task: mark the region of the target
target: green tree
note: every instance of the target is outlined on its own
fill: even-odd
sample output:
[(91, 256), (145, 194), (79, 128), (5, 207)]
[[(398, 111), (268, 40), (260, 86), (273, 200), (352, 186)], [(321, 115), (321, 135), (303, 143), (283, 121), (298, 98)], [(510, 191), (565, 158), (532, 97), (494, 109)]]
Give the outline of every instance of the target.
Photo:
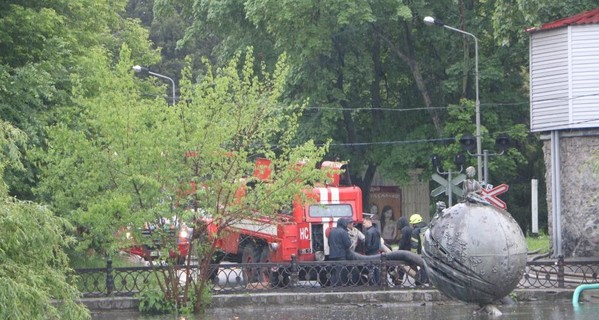
[[(286, 98), (291, 101), (309, 98), (308, 109), (302, 120), (302, 136), (325, 140), (331, 137), (335, 142), (329, 155), (351, 160), (355, 181), (362, 186), (366, 198), (372, 178), (378, 167), (386, 164), (385, 172), (400, 182), (407, 179), (407, 171), (422, 162), (421, 152), (413, 153), (419, 147), (386, 143), (390, 141), (420, 140), (438, 136), (441, 131), (439, 116), (433, 109), (431, 93), (424, 83), (417, 63), (415, 51), (410, 46), (412, 39), (407, 39), (407, 44), (393, 42), (404, 38), (412, 19), (409, 7), (395, 1), (357, 1), (348, 5), (346, 1), (317, 2), (269, 1), (240, 2), (234, 1), (195, 1), (194, 22), (187, 34), (211, 34), (222, 40), (217, 47), (219, 55), (226, 55), (251, 41), (260, 56), (269, 57), (278, 52), (288, 53), (293, 76), (287, 89)], [(388, 155), (397, 150), (417, 157), (394, 158)], [(409, 110), (425, 110), (418, 113)]]
[(185, 63), (185, 57), (193, 57), (194, 61), (199, 62), (199, 57), (207, 53), (205, 46), (203, 44), (197, 45), (197, 41), (191, 41), (190, 45), (184, 48), (177, 47), (177, 41), (183, 38), (185, 31), (188, 27), (188, 23), (184, 16), (178, 12), (177, 8), (180, 8), (176, 1), (159, 1), (149, 0), (131, 0), (127, 2), (126, 11), (127, 16), (132, 18), (139, 19), (144, 27), (149, 31), (149, 38), (157, 49), (161, 52), (161, 61), (155, 61), (152, 67), (152, 71), (171, 77), (178, 84), (180, 75)]
[[(30, 202), (20, 201), (8, 195), (8, 189), (4, 181), (0, 181), (0, 319), (90, 319), (90, 314), (84, 306), (77, 302), (79, 294), (73, 283), (72, 271), (68, 266), (68, 259), (64, 250), (74, 240), (66, 235), (71, 226), (67, 220), (55, 216), (47, 207)], [(18, 143), (23, 143), (25, 135), (0, 118), (0, 146), (4, 152), (0, 153), (0, 174), (8, 165), (23, 170), (20, 160)]]
[[(134, 80), (131, 69), (130, 50), (125, 46), (116, 65), (100, 53), (97, 54), (93, 80), (98, 86), (99, 95), (87, 95), (88, 87), (78, 86), (73, 100), (85, 111), (74, 125), (57, 124), (48, 129), (48, 150), (37, 155), (44, 163), (39, 193), (83, 230), (82, 248), (93, 247), (109, 254), (124, 245), (115, 234), (119, 229), (130, 227), (138, 241), (143, 241), (135, 230), (146, 222), (155, 222), (167, 218), (194, 226), (194, 252), (200, 252), (200, 280), (180, 286), (174, 261), (168, 260), (169, 269), (156, 272), (156, 278), (166, 300), (179, 307), (189, 305), (192, 296), (199, 297), (194, 307), (197, 312), (205, 306), (202, 298), (209, 282), (208, 272), (215, 244), (226, 226), (257, 215), (274, 216), (277, 210), (290, 203), (306, 185), (322, 178), (323, 173), (315, 169), (315, 163), (323, 157), (325, 149), (314, 146), (312, 142), (298, 142), (296, 136), (302, 105), (284, 105), (279, 100), (289, 72), (283, 58), (271, 74), (263, 68), (256, 74), (251, 49), (244, 57), (238, 55), (226, 66), (206, 73), (201, 81), (196, 83), (190, 78), (192, 67), (185, 69), (181, 89), (183, 101), (169, 108), (162, 99), (147, 99), (141, 90), (147, 84)], [(256, 157), (266, 157), (273, 161), (274, 173), (269, 183), (261, 183), (252, 177)], [(215, 238), (205, 239), (206, 225), (203, 217), (210, 217), (216, 229)], [(176, 243), (165, 237), (161, 244), (163, 257), (176, 249)], [(249, 183), (253, 186), (241, 201), (235, 194)], [(298, 163), (305, 163), (296, 170)]]
[(0, 99), (0, 112), (5, 120), (26, 133), (29, 138), (26, 143), (20, 147), (26, 156), (22, 160), (26, 170), (17, 172), (8, 167), (4, 174), (4, 179), (8, 183), (11, 194), (23, 199), (33, 199), (31, 188), (37, 183), (36, 168), (28, 159), (26, 150), (32, 146), (43, 146), (45, 138), (43, 132), (44, 126), (58, 122), (69, 122), (72, 115), (79, 112), (70, 101), (72, 87), (71, 75), (77, 75), (81, 78), (87, 78), (89, 70), (89, 53), (101, 48), (113, 55), (117, 54), (122, 43), (128, 43), (136, 60), (147, 64), (155, 62), (157, 57), (156, 52), (150, 49), (147, 32), (135, 21), (122, 17), (126, 0), (104, 1), (70, 0), (42, 1), (20, 1), (8, 0), (0, 4)]
[[(449, 158), (461, 151), (457, 139), (466, 133), (475, 133), (473, 101), (475, 97), (474, 48), (471, 38), (445, 29), (426, 27), (422, 21), (425, 15), (431, 15), (477, 36), (480, 42), (480, 84), (483, 148), (494, 152), (494, 138), (501, 133), (510, 133), (517, 148), (490, 161), (491, 182), (511, 184), (522, 196), (513, 197), (515, 215), (525, 217), (529, 180), (533, 177), (542, 178), (543, 166), (536, 160), (540, 149), (539, 139), (526, 133), (525, 119), (528, 115), (526, 66), (528, 54), (525, 42), (517, 42), (508, 47), (501, 40), (506, 34), (513, 38), (524, 29), (508, 23), (509, 30), (499, 28), (497, 22), (508, 7), (500, 2), (443, 1), (432, 3), (421, 1), (402, 2), (392, 1), (359, 1), (348, 4), (344, 1), (322, 3), (283, 1), (194, 1), (193, 23), (186, 35), (212, 35), (221, 40), (217, 48), (220, 55), (252, 42), (263, 57), (272, 52), (287, 52), (294, 77), (287, 88), (286, 97), (291, 100), (309, 98), (310, 103), (302, 121), (302, 137), (333, 138), (330, 154), (351, 160), (356, 175), (353, 179), (363, 188), (366, 199), (371, 180), (376, 171), (398, 182), (406, 181), (410, 170), (424, 167), (424, 176), (432, 172), (428, 158), (435, 153), (447, 154)], [(559, 4), (547, 0), (541, 7), (553, 9)], [(511, 20), (522, 23), (519, 14), (512, 10)], [(469, 157), (468, 164), (474, 165), (477, 157)], [(451, 106), (463, 104), (468, 107), (455, 108)]]
[(496, 1), (489, 3), (489, 15), (492, 19), (494, 32), (494, 37), (498, 43), (503, 46), (511, 46), (517, 43), (527, 43), (528, 35), (521, 30), (533, 27), (537, 27), (543, 24), (578, 14), (597, 7), (597, 2), (593, 0), (579, 0), (571, 1), (544, 0), (536, 1), (514, 0), (508, 1)]

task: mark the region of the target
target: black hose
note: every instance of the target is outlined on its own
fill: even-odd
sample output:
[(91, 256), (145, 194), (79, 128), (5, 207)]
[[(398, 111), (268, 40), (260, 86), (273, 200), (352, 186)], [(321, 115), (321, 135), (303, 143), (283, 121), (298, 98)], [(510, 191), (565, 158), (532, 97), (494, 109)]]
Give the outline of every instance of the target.
[(413, 270), (418, 272), (418, 282), (424, 283), (428, 283), (428, 274), (423, 258), (418, 254), (410, 251), (404, 250), (397, 250), (387, 253), (383, 253), (375, 255), (363, 255), (352, 251), (352, 260), (356, 260), (367, 261), (380, 260), (384, 254), (386, 260), (397, 261), (401, 261), (411, 266), (418, 266), (420, 270)]
[(424, 261), (420, 255), (416, 253), (410, 251), (404, 250), (396, 250), (388, 253), (384, 253), (373, 255), (363, 255), (352, 251), (352, 260), (380, 260), (383, 255), (385, 255), (386, 260), (398, 261), (402, 261), (406, 263), (411, 264), (417, 265), (424, 268)]

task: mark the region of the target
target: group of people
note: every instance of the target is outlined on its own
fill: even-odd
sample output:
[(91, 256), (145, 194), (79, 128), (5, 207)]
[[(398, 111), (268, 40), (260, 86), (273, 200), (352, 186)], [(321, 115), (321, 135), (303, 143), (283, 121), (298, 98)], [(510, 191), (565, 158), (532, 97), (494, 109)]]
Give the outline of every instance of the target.
[[(332, 229), (328, 237), (329, 253), (329, 260), (333, 261), (344, 260), (353, 260), (353, 253), (361, 243), (365, 255), (374, 255), (381, 252), (382, 243), (380, 233), (369, 216), (364, 218), (362, 224), (364, 233), (355, 227), (353, 222), (350, 218), (342, 217), (337, 222), (337, 227)], [(339, 285), (347, 283), (349, 278), (353, 278), (352, 272), (342, 267), (335, 267), (331, 275), (331, 285)], [(372, 270), (372, 276), (370, 280), (370, 284), (379, 284), (380, 280), (380, 272), (377, 267)]]
[(420, 254), (422, 247), (422, 238), (427, 226), (420, 214), (412, 214), (409, 219), (404, 216), (401, 217), (396, 221), (393, 214), (393, 210), (391, 206), (384, 206), (380, 219), (379, 220), (378, 208), (374, 203), (370, 210), (370, 214), (373, 218), (371, 219), (378, 222), (377, 228), (380, 232), (385, 244), (392, 245), (397, 244), (399, 250), (409, 250), (414, 251)]
[[(362, 228), (363, 232), (354, 226), (354, 221), (344, 216), (337, 221), (337, 227), (332, 229), (328, 237), (329, 253), (329, 260), (335, 261), (340, 260), (352, 260), (354, 251), (361, 245), (361, 251), (366, 255), (374, 255), (384, 252), (390, 252), (391, 250), (385, 243), (393, 244), (394, 240), (398, 238), (399, 250), (415, 251), (420, 255), (422, 246), (422, 237), (428, 225), (419, 214), (413, 214), (409, 220), (405, 217), (401, 217), (396, 223), (386, 211), (385, 216), (387, 219), (387, 225), (394, 227), (394, 235), (387, 238), (385, 236), (385, 227), (382, 234), (379, 227), (375, 225), (373, 219), (374, 215), (365, 216), (363, 219)], [(343, 270), (340, 269), (332, 274), (331, 280), (334, 285), (348, 277), (342, 276)], [(380, 280), (380, 270), (374, 267), (370, 280), (370, 284), (379, 284)]]
[(338, 220), (337, 224), (337, 228), (333, 228), (328, 239), (330, 251), (329, 256), (329, 260), (344, 260), (351, 259), (353, 251), (357, 249), (359, 244), (363, 244), (363, 253), (366, 255), (374, 255), (383, 252), (389, 252), (390, 250), (387, 244), (394, 244), (397, 240), (398, 249), (412, 251), (416, 252), (420, 255), (422, 248), (422, 238), (427, 228), (427, 224), (419, 214), (412, 214), (409, 219), (403, 215), (397, 222), (391, 220), (386, 224), (394, 226), (396, 236), (385, 238), (374, 224), (372, 217), (363, 217), (363, 232), (354, 227), (354, 222), (349, 218), (343, 217)]
[(351, 218), (343, 217), (337, 221), (337, 227), (332, 229), (329, 235), (328, 241), (329, 249), (329, 260), (351, 260), (353, 255), (352, 252), (356, 250), (359, 243), (363, 244), (365, 254), (370, 255), (379, 254), (382, 245), (380, 233), (376, 227), (374, 227), (371, 217), (365, 217), (363, 220), (363, 232), (354, 227), (354, 223)]

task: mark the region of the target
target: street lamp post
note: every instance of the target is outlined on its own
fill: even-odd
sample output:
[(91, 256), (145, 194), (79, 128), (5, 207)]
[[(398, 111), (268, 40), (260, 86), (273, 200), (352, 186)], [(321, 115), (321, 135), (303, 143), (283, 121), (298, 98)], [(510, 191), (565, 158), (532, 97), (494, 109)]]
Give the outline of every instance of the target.
[(474, 39), (475, 43), (475, 84), (476, 92), (475, 111), (476, 127), (477, 169), (478, 180), (481, 181), (483, 179), (482, 170), (482, 164), (481, 159), (482, 153), (481, 136), (480, 111), (479, 88), (479, 80), (478, 57), (478, 41), (477, 37), (472, 34), (462, 30), (444, 24), (442, 21), (429, 16), (424, 18), (424, 23), (428, 25), (436, 26), (441, 27), (466, 35), (470, 36)]
[(148, 68), (139, 66), (140, 65), (136, 65), (131, 68), (137, 73), (144, 74), (148, 74), (161, 78), (166, 79), (170, 81), (172, 85), (172, 104), (173, 106), (176, 102), (176, 90), (175, 83), (173, 79), (167, 76), (150, 71)]

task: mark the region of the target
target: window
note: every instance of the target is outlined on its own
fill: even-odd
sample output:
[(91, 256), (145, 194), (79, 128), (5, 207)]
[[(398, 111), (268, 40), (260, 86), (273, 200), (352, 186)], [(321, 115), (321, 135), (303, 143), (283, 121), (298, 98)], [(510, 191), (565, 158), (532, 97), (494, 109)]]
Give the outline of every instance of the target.
[(353, 214), (351, 205), (347, 204), (336, 204), (332, 205), (311, 205), (309, 208), (309, 216), (314, 218), (321, 217), (352, 217)]

